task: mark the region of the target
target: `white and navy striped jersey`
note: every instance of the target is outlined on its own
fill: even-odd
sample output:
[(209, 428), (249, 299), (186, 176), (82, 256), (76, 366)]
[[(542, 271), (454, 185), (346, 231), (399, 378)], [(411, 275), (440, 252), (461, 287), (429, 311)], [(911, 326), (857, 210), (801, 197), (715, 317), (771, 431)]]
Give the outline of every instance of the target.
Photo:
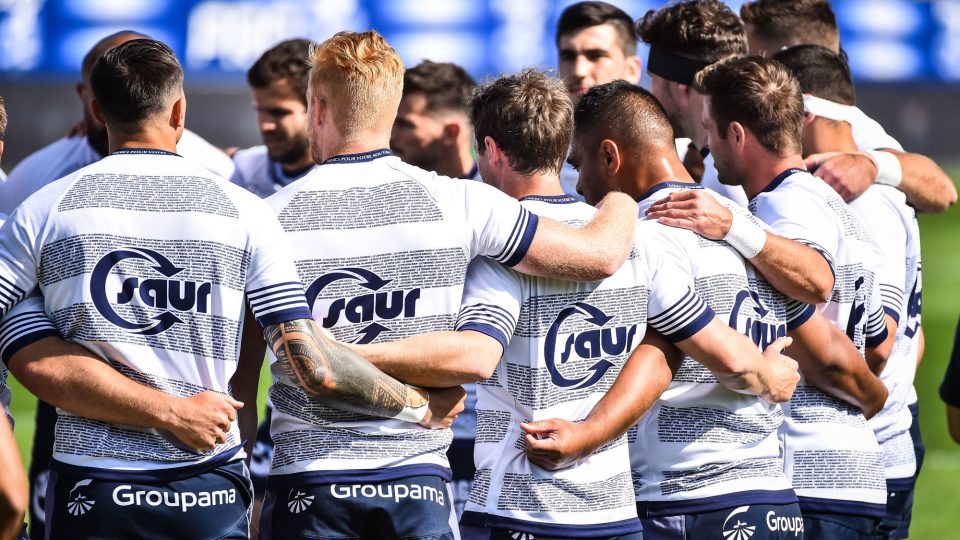
[[(466, 524), (504, 528), (549, 536), (617, 536), (639, 531), (625, 435), (610, 443), (576, 465), (557, 472), (544, 471), (527, 461), (520, 423), (553, 418), (581, 422), (611, 386), (630, 354), (643, 337), (648, 323), (673, 341), (689, 338), (713, 319), (713, 312), (693, 290), (693, 278), (662, 249), (667, 243), (658, 224), (638, 222), (636, 245), (627, 262), (609, 279), (588, 284), (523, 276), (487, 259), (475, 259), (469, 269), (457, 330), (479, 331), (499, 341), (505, 347), (503, 356), (491, 379), (478, 384), (476, 458), (477, 471), (462, 521)], [(522, 199), (524, 207), (536, 214), (577, 226), (589, 221), (597, 210), (568, 196), (533, 196)]]
[[(390, 341), (426, 332), (453, 330), (460, 304), (467, 266), (474, 257), (487, 256), (512, 266), (523, 258), (535, 232), (538, 219), (515, 200), (485, 184), (442, 177), (406, 164), (386, 150), (337, 156), (268, 199), (293, 247), (298, 273), (305, 286), (315, 320), (341, 341), (359, 343)], [(449, 480), (450, 473), (445, 453), (451, 441), (451, 430), (428, 430), (409, 423), (334, 410), (307, 396), (274, 365), (275, 381), (269, 394), (275, 406), (271, 432), (276, 446), (270, 481), (275, 486), (305, 481), (338, 482), (345, 479), (388, 480), (417, 475), (438, 475)]]
[(270, 159), (265, 145), (259, 145), (250, 148), (238, 150), (233, 156), (234, 172), (230, 179), (234, 183), (263, 198), (269, 197), (284, 187), (304, 176), (316, 166), (309, 167), (298, 174), (291, 176), (285, 173), (281, 164)]
[[(10, 213), (29, 196), (44, 186), (99, 160), (103, 157), (90, 145), (86, 136), (63, 137), (29, 155), (12, 170), (6, 182), (0, 184), (0, 212)], [(211, 172), (224, 178), (230, 178), (234, 169), (233, 163), (227, 155), (191, 131), (184, 129), (177, 146), (180, 154)]]
[[(834, 190), (820, 179), (801, 169), (788, 169), (779, 175), (749, 203), (750, 209), (779, 235), (813, 247), (827, 259), (834, 273), (835, 281), (831, 299), (819, 306), (819, 312), (848, 335), (861, 352), (868, 346), (882, 342), (887, 336), (875, 275), (876, 255), (873, 244), (864, 224)], [(786, 469), (799, 498), (802, 510), (846, 513), (856, 515), (883, 515), (886, 499), (882, 457), (876, 438), (858, 409), (824, 393), (802, 379), (793, 397), (785, 407), (784, 433), (786, 452)]]
[[(749, 504), (789, 504), (798, 500), (785, 475), (778, 433), (783, 417), (781, 407), (754, 396), (737, 393), (720, 384), (711, 372), (693, 358), (686, 357), (670, 386), (651, 410), (629, 434), (630, 449), (638, 512), (643, 518), (711, 511)], [(814, 307), (789, 301), (759, 276), (737, 251), (724, 242), (708, 240), (687, 230), (663, 227), (665, 235), (681, 263), (695, 279), (695, 289), (722, 321), (754, 341), (761, 350), (796, 326), (808, 319)], [(664, 182), (653, 187), (640, 197), (639, 210), (642, 218), (653, 203), (676, 191), (705, 188), (695, 183)], [(707, 190), (729, 209), (757, 222), (746, 209)]]
[(920, 240), (916, 214), (907, 204), (903, 193), (890, 186), (874, 185), (850, 204), (866, 226), (880, 255), (876, 269), (884, 311), (897, 322), (896, 341), (881, 376), (889, 394), (883, 410), (867, 422), (873, 429), (883, 452), (888, 491), (907, 491), (912, 487), (916, 468), (916, 461), (910, 429), (912, 422), (912, 415), (908, 407), (913, 387), (919, 344), (921, 277)]
[[(37, 286), (44, 297), (42, 311), (9, 312), (2, 322), (4, 356), (49, 331), (39, 320), (47, 317), (62, 337), (87, 347), (127, 377), (181, 398), (207, 390), (226, 393), (237, 364), (245, 298), (262, 326), (311, 316), (282, 231), (265, 202), (177, 155), (158, 150), (122, 150), (45, 187), (21, 204), (0, 231), (0, 312), (5, 313)], [(161, 431), (113, 425), (61, 412), (56, 429), (53, 467), (73, 468), (153, 478), (165, 478), (186, 467), (215, 466), (243, 456), (237, 423), (233, 422), (226, 442), (201, 455), (184, 448)]]

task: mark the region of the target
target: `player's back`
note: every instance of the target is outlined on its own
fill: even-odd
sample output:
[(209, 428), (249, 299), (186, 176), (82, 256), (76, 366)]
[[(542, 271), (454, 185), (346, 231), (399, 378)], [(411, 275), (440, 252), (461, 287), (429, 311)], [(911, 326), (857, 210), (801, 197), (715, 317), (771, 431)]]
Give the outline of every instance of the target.
[[(403, 163), (385, 150), (335, 157), (268, 199), (294, 248), (296, 264), (316, 321), (344, 342), (365, 343), (390, 341), (426, 332), (452, 330), (459, 310), (467, 264), (476, 256), (488, 256), (513, 265), (524, 255), (536, 228), (536, 217), (504, 194), (484, 184), (446, 178)], [(271, 431), (277, 446), (271, 473), (275, 476), (310, 472), (315, 479), (362, 475), (372, 469), (388, 469), (379, 479), (401, 478), (413, 471), (450, 478), (445, 452), (451, 441), (450, 430), (427, 430), (404, 422), (333, 411), (282, 380), (273, 386), (270, 394), (276, 408)]]
[[(736, 494), (741, 504), (788, 504), (797, 500), (784, 474), (778, 434), (783, 415), (780, 405), (766, 403), (757, 397), (736, 393), (720, 384), (710, 371), (694, 359), (686, 357), (670, 386), (651, 411), (629, 434), (638, 508), (650, 517), (707, 510), (719, 510), (730, 506), (729, 494)], [(696, 280), (696, 290), (721, 320), (752, 340), (761, 350), (787, 332), (788, 322), (799, 316), (804, 307), (790, 303), (755, 272), (734, 249), (725, 243), (706, 239), (690, 231), (658, 225), (673, 244)], [(676, 191), (705, 188), (691, 183), (665, 182), (655, 186), (641, 197), (639, 208), (642, 217), (650, 205)], [(733, 212), (749, 215), (746, 210), (733, 202), (707, 190)]]

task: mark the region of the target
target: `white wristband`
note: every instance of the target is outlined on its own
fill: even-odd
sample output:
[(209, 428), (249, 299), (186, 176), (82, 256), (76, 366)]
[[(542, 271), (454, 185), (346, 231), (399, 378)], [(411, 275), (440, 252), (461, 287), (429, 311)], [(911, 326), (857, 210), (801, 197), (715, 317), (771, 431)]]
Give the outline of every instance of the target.
[(741, 255), (747, 259), (751, 259), (755, 257), (760, 253), (764, 246), (766, 241), (766, 231), (748, 218), (734, 211), (730, 228), (728, 232), (722, 239), (736, 249)]
[(874, 183), (896, 187), (901, 184), (903, 174), (902, 167), (896, 155), (885, 151), (871, 150), (866, 152), (874, 162), (877, 168), (877, 175)]
[(406, 422), (417, 423), (421, 422), (425, 417), (429, 408), (429, 393), (428, 396), (428, 400), (422, 405), (418, 407), (414, 407), (407, 405), (395, 416), (392, 418)]

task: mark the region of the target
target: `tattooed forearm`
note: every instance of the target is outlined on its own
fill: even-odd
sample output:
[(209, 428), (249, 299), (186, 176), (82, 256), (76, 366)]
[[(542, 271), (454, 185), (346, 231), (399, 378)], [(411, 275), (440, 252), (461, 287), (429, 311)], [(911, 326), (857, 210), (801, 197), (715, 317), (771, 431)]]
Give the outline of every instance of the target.
[(264, 329), (264, 337), (290, 380), (295, 382), (307, 392), (330, 406), (345, 410), (388, 418), (397, 416), (405, 406), (419, 407), (426, 403), (426, 399), (417, 390), (402, 383), (380, 371), (364, 359), (346, 347), (325, 337), (316, 327), (314, 321), (304, 319), (272, 325)]

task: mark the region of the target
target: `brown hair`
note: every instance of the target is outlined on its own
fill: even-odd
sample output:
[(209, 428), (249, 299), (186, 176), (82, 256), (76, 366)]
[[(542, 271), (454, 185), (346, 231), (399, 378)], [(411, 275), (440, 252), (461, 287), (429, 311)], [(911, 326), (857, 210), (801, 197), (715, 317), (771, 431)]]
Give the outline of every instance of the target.
[(403, 95), (423, 94), (426, 100), (426, 108), (427, 112), (449, 111), (468, 112), (470, 97), (477, 85), (473, 78), (461, 67), (452, 63), (439, 63), (426, 60), (416, 66), (407, 70), (404, 76)]
[(305, 105), (308, 82), (309, 60), (311, 41), (302, 38), (282, 41), (262, 54), (247, 72), (247, 83), (253, 88), (264, 89), (274, 82), (285, 81)]
[(695, 89), (708, 97), (710, 108), (720, 136), (724, 138), (730, 122), (735, 121), (748, 128), (764, 147), (779, 156), (785, 156), (800, 151), (804, 112), (802, 96), (798, 82), (786, 66), (774, 60), (757, 55), (727, 59), (708, 66), (698, 73), (695, 80)]
[(740, 13), (743, 20), (760, 39), (774, 43), (791, 44), (816, 44), (827, 48), (836, 53), (840, 52), (839, 32), (835, 15), (828, 0), (756, 0), (743, 3)]
[(402, 93), (404, 67), (399, 55), (378, 32), (371, 30), (363, 33), (342, 31), (320, 44), (311, 48), (310, 86), (314, 89), (320, 85), (327, 90), (326, 94), (334, 110), (334, 121), (340, 134), (348, 140), (362, 131), (378, 127), (389, 129), (395, 119)]
[(558, 45), (561, 37), (590, 27), (608, 24), (616, 29), (619, 40), (619, 44), (624, 56), (631, 56), (636, 54), (636, 44), (637, 38), (632, 18), (622, 10), (606, 2), (592, 1), (586, 1), (570, 5), (561, 14), (558, 20), (555, 37), (555, 41)]
[(136, 126), (153, 116), (166, 112), (169, 100), (182, 94), (183, 72), (174, 52), (164, 43), (150, 39), (134, 39), (123, 43), (107, 51), (95, 62), (90, 75), (90, 86), (105, 120), (121, 125)]
[(562, 82), (535, 69), (526, 69), (518, 74), (502, 77), (478, 89), (471, 100), (470, 119), (474, 129), (478, 152), (484, 152), (483, 140), (489, 135), (508, 157), (510, 167), (519, 173), (550, 172), (559, 173), (569, 148), (573, 109), (572, 103)]
[(700, 60), (715, 61), (732, 55), (741, 56), (746, 55), (748, 50), (746, 36), (743, 24), (730, 8), (718, 0), (689, 0), (647, 12), (637, 23), (637, 31), (640, 37), (645, 43)]
[(652, 150), (662, 150), (675, 151), (674, 133), (666, 112), (655, 96), (643, 87), (620, 80), (594, 86), (584, 94), (576, 107), (574, 114), (574, 130), (579, 144), (586, 142), (591, 145), (598, 145), (603, 138), (614, 138), (623, 151), (629, 151), (636, 154), (644, 154)]
[(797, 79), (803, 93), (846, 105), (855, 105), (855, 90), (849, 66), (843, 57), (823, 47), (816, 45), (800, 45), (779, 51), (772, 58), (786, 65)]

